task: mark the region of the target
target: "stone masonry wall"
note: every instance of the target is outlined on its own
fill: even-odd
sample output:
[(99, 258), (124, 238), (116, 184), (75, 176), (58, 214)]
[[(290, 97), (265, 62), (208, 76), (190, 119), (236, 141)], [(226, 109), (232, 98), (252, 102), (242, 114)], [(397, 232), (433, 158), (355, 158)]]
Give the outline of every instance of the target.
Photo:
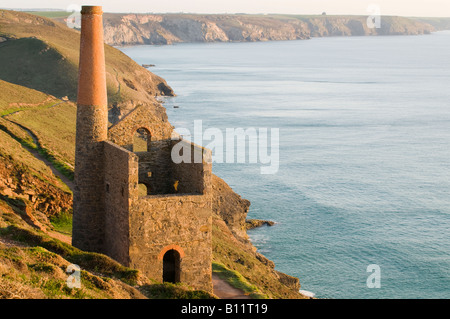
[[(139, 106), (109, 129), (109, 138), (111, 142), (105, 143), (105, 181), (109, 186), (106, 196), (107, 208), (106, 219), (108, 255), (130, 267), (138, 269), (150, 278), (163, 282), (163, 259), (165, 252), (171, 249), (177, 250), (181, 256), (180, 271), (180, 281), (194, 288), (212, 291), (212, 254), (211, 231), (212, 225), (211, 180), (211, 164), (201, 157), (201, 163), (184, 163), (176, 165), (172, 162), (171, 151), (175, 141), (171, 140), (172, 126), (156, 121), (148, 106)], [(151, 145), (149, 151), (133, 153), (133, 136), (139, 128), (144, 128), (151, 133)], [(138, 196), (137, 183), (145, 184), (150, 190), (150, 194), (146, 196)], [(192, 150), (192, 157), (195, 153), (202, 155), (203, 149), (183, 140), (184, 145)]]
[(166, 140), (170, 140), (173, 128), (167, 120), (158, 118), (153, 113), (149, 105), (139, 105), (119, 122), (109, 128), (109, 135), (108, 139), (114, 143), (132, 152), (132, 148), (134, 133), (140, 128), (145, 128), (150, 132), (152, 141)]
[(110, 142), (104, 142), (105, 174), (105, 183), (104, 187), (105, 195), (105, 254), (125, 265), (129, 265), (129, 212), (130, 198), (136, 198), (136, 188), (137, 182), (136, 178), (137, 172), (137, 159), (136, 155)]
[(170, 141), (157, 141), (152, 143), (152, 146), (148, 152), (140, 152), (135, 154), (139, 157), (139, 183), (145, 184), (149, 190), (149, 194), (164, 194), (173, 193), (173, 187), (174, 181), (173, 181), (170, 163)]
[[(191, 158), (189, 163), (182, 162), (177, 164), (170, 160), (171, 165), (170, 169), (172, 172), (174, 181), (178, 181), (177, 192), (181, 194), (185, 193), (188, 194), (205, 194), (211, 192), (211, 176), (212, 164), (210, 163), (211, 159), (211, 151), (203, 148), (188, 141), (184, 140), (172, 140), (172, 147), (177, 144), (182, 146), (184, 150), (190, 149)], [(195, 162), (200, 160), (201, 162), (197, 163)]]
[(180, 280), (194, 288), (212, 291), (211, 267), (212, 259), (211, 233), (212, 225), (211, 203), (205, 196), (199, 195), (180, 196), (174, 195), (156, 195), (137, 199), (132, 205), (130, 219), (130, 266), (141, 270), (149, 277), (162, 281), (163, 267), (162, 256), (166, 250), (175, 247), (182, 254)]
[(75, 183), (73, 205), (73, 231), (72, 244), (76, 247), (88, 251), (100, 252), (103, 251), (104, 239), (104, 196), (103, 187), (104, 183), (103, 146), (102, 142), (96, 142), (86, 141), (78, 132), (83, 129), (83, 125), (77, 121), (77, 138), (75, 160), (75, 172), (74, 181)]

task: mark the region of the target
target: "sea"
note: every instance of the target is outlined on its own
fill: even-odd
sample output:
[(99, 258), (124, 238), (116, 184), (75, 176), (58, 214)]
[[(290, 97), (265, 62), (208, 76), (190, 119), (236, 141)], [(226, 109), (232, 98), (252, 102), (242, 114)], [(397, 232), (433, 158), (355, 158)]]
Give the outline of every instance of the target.
[[(248, 232), (250, 239), (260, 252), (275, 263), (277, 270), (299, 278), (302, 292), (318, 298), (345, 299), (411, 299), (450, 298), (450, 30), (425, 35), (405, 36), (332, 37), (293, 41), (229, 43), (190, 43), (161, 46), (148, 45), (121, 47), (122, 51), (140, 64), (154, 64), (149, 70), (165, 79), (178, 96), (164, 99), (169, 121), (189, 139), (198, 129), (220, 131), (225, 136), (228, 129), (253, 129), (257, 132), (267, 131), (267, 154), (275, 154), (272, 158), (275, 169), (263, 175), (261, 167), (268, 166), (267, 162), (227, 160), (218, 147), (212, 172), (225, 180), (240, 196), (251, 201), (248, 218), (272, 220), (276, 225), (261, 227)], [(210, 141), (202, 141), (205, 147)]]

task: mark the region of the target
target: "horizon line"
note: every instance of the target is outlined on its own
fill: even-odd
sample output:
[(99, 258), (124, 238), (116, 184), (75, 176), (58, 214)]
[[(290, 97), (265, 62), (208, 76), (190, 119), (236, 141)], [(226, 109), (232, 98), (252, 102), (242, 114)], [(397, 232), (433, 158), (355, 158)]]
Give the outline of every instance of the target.
[[(275, 15), (298, 16), (370, 16), (370, 14), (329, 14), (324, 11), (327, 14), (319, 13), (315, 14), (311, 13), (258, 13), (236, 12), (209, 13), (189, 12), (182, 12), (184, 11), (176, 12), (134, 12), (108, 11), (104, 11), (104, 13), (117, 14), (152, 14), (156, 15), (173, 14), (181, 14), (204, 15), (269, 15)], [(10, 8), (0, 7), (1, 10), (6, 10), (28, 12), (64, 12), (71, 13), (65, 9), (57, 8)], [(437, 16), (433, 15), (423, 16), (401, 15), (382, 14), (381, 16), (403, 17), (406, 18), (450, 18), (450, 16)]]

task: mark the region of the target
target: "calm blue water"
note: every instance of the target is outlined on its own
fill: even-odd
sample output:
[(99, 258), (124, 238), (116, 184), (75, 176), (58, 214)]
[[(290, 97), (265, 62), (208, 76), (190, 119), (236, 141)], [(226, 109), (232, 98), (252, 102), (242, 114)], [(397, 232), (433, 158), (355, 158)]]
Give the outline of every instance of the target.
[[(450, 31), (423, 36), (323, 38), (304, 41), (249, 43), (183, 44), (171, 46), (144, 46), (121, 48), (137, 62), (155, 64), (151, 71), (165, 78), (179, 96), (166, 100), (167, 113), (173, 126), (192, 128), (195, 120), (203, 120), (203, 128), (262, 128), (280, 128), (280, 165), (277, 175), (260, 175), (261, 164), (213, 164), (215, 174), (225, 179), (234, 190), (252, 202), (248, 217), (275, 220), (277, 225), (249, 231), (251, 239), (260, 252), (276, 263), (276, 269), (300, 278), (303, 289), (325, 298), (450, 298)], [(381, 288), (368, 288), (366, 284), (369, 264), (378, 264), (381, 270)]]

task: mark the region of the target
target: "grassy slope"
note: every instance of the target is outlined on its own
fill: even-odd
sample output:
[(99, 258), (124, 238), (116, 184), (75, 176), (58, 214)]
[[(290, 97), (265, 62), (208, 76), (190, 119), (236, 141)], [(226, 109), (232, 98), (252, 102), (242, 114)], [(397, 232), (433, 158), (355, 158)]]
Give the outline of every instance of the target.
[(66, 18), (72, 14), (72, 13), (65, 11), (26, 11), (26, 13), (48, 18)]
[(73, 168), (75, 153), (75, 140), (76, 104), (70, 103), (63, 103), (50, 107), (37, 110), (33, 109), (20, 112), (7, 116), (4, 118), (22, 124), (32, 131), (38, 137), (39, 141), (44, 148), (52, 151), (60, 161), (66, 163)]
[(0, 80), (0, 109), (0, 154), (10, 157), (12, 161), (26, 167), (37, 177), (50, 183), (55, 185), (65, 192), (70, 192), (66, 185), (56, 178), (49, 167), (39, 160), (26, 149), (24, 144), (31, 148), (38, 148), (33, 139), (26, 130), (6, 119), (8, 114), (27, 112), (33, 117), (38, 116), (48, 108), (60, 102), (57, 99), (41, 92)]
[[(74, 159), (73, 150), (75, 127), (74, 129), (76, 106), (72, 103), (62, 101), (42, 92), (0, 80), (0, 119), (0, 129), (31, 150), (39, 151), (43, 157), (54, 163), (66, 175), (71, 177)], [(35, 136), (30, 135), (30, 130)]]
[(34, 90), (18, 85), (1, 80), (0, 81), (0, 116), (16, 111), (20, 109), (32, 106), (38, 106), (56, 101), (53, 97), (39, 91)]
[(59, 97), (68, 96), (73, 99), (76, 98), (77, 68), (75, 64), (69, 61), (57, 50), (48, 45), (41, 40), (33, 38), (23, 38), (15, 40), (6, 41), (1, 48), (2, 54), (2, 61), (0, 65), (1, 78), (6, 81), (18, 84)]
[[(0, 44), (2, 59), (0, 59), (0, 79), (17, 84), (26, 86), (59, 97), (67, 95), (71, 100), (75, 100), (77, 92), (77, 73), (79, 54), (79, 32), (68, 28), (64, 25), (46, 18), (24, 13), (5, 10), (0, 10), (0, 36), (10, 39)], [(105, 45), (108, 96), (110, 104), (131, 100), (149, 102), (157, 95), (169, 95), (173, 93), (164, 80), (137, 64), (120, 51), (110, 46)]]
[[(11, 161), (25, 168), (34, 176), (38, 178), (46, 183), (54, 185), (60, 189), (65, 192), (70, 192), (66, 185), (56, 178), (48, 166), (47, 166), (41, 161), (37, 159), (29, 152), (16, 140), (6, 133), (0, 129), (0, 158), (3, 162), (5, 157), (9, 158)], [(0, 191), (1, 194), (1, 188)]]

